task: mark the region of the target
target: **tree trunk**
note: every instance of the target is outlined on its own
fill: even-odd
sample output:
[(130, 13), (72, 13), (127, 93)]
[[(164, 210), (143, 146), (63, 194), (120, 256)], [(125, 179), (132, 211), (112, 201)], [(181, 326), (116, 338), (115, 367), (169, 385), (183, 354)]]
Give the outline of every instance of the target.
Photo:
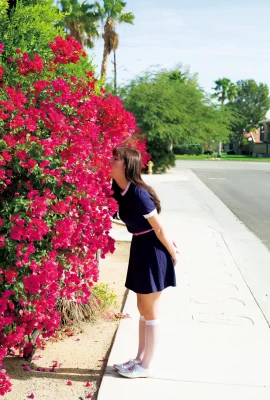
[(111, 34), (114, 27), (115, 23), (113, 20), (107, 19), (104, 29), (103, 40), (104, 38), (104, 47), (102, 64), (101, 71), (101, 79), (103, 79), (105, 85), (105, 83), (107, 72), (108, 65), (109, 55), (112, 50), (111, 43)]
[[(221, 157), (222, 147), (222, 141), (219, 141), (218, 146), (218, 150), (217, 157)], [(221, 102), (222, 106), (223, 107), (225, 100), (225, 95), (226, 94), (222, 93), (222, 98)]]
[(105, 83), (106, 77), (108, 64), (109, 56), (109, 52), (107, 47), (105, 43), (104, 47), (103, 58), (101, 70), (101, 79), (104, 79), (104, 85)]
[(220, 157), (221, 157), (222, 145), (222, 141), (219, 141), (218, 146), (218, 152), (217, 156)]
[(114, 49), (114, 63), (113, 61), (114, 67), (114, 86), (115, 94), (117, 94), (117, 71), (116, 56), (116, 52)]

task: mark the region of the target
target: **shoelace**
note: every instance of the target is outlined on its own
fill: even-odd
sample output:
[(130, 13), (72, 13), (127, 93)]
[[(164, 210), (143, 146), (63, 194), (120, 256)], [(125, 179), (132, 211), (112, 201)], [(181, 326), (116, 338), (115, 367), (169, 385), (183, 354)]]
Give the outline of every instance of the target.
[(130, 360), (122, 364), (124, 366), (128, 365), (129, 363), (133, 361), (131, 358)]
[(135, 368), (137, 368), (138, 365), (137, 364), (133, 366), (129, 368), (128, 367), (128, 371), (132, 372)]

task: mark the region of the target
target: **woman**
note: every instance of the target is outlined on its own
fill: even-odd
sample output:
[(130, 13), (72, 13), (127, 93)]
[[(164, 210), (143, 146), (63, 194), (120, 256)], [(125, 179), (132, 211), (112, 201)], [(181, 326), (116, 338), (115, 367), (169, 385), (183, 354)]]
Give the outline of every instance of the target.
[(129, 263), (125, 286), (137, 294), (137, 306), (140, 314), (139, 327), (139, 344), (137, 356), (124, 364), (115, 364), (114, 368), (123, 376), (130, 378), (151, 377), (152, 373), (150, 366), (156, 348), (159, 328), (158, 305), (162, 291), (168, 286), (176, 286), (176, 282), (174, 266), (177, 262), (177, 252), (175, 246), (165, 233), (158, 216), (161, 210), (159, 199), (153, 189), (144, 183), (141, 177), (141, 169), (142, 163), (140, 153), (136, 150), (126, 147), (119, 147), (113, 150), (113, 157), (111, 161), (111, 176), (113, 180), (112, 188), (114, 192), (113, 196), (119, 204), (119, 216), (133, 236), (131, 244)]

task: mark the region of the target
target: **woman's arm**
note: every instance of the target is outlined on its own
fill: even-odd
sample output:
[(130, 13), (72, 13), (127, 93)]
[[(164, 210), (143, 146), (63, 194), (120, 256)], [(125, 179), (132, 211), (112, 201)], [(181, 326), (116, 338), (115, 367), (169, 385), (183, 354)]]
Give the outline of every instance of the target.
[(161, 223), (157, 213), (155, 215), (147, 219), (151, 226), (152, 226), (157, 237), (160, 241), (166, 248), (174, 260), (175, 265), (176, 264), (178, 260), (178, 252), (176, 247), (173, 243), (172, 240), (170, 240), (161, 224)]

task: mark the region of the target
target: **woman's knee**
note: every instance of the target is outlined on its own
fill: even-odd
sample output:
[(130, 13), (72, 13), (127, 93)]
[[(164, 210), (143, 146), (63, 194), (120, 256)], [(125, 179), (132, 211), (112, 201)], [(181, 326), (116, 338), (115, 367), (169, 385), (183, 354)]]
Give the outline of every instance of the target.
[(149, 310), (144, 313), (144, 317), (146, 321), (148, 320), (152, 320), (159, 319), (159, 314), (158, 310)]
[(155, 293), (146, 295), (142, 295), (138, 294), (137, 297), (137, 306), (140, 313), (140, 315), (145, 316), (143, 317), (147, 320), (157, 319), (159, 314), (159, 301), (161, 293), (160, 291), (159, 293)]

